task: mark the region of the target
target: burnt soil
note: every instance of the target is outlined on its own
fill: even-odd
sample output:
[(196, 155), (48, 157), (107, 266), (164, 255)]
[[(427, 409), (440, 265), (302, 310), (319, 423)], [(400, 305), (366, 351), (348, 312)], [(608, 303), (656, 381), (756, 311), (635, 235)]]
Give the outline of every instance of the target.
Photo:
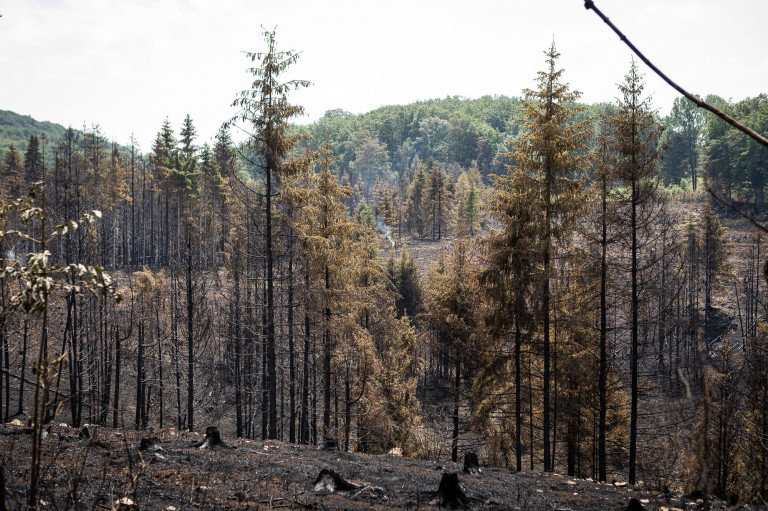
[[(479, 475), (461, 474), (461, 466), (447, 461), (416, 460), (394, 455), (372, 455), (331, 451), (279, 442), (223, 438), (233, 446), (203, 450), (191, 446), (204, 438), (201, 434), (165, 430), (149, 432), (127, 431), (90, 427), (90, 438), (80, 438), (77, 430), (56, 424), (44, 442), (40, 509), (117, 509), (116, 500), (123, 498), (131, 499), (121, 509), (159, 509), (171, 511), (186, 509), (342, 509), (350, 510), (387, 509), (438, 509), (437, 490), (444, 472), (459, 472), (459, 481), (469, 500), (468, 509), (575, 510), (625, 510), (631, 498), (637, 498), (648, 511), (668, 508), (703, 509), (703, 501), (619, 483), (598, 484), (592, 481), (533, 471), (516, 473), (504, 468), (481, 467)], [(23, 509), (28, 486), (31, 434), (19, 425), (0, 425), (0, 457), (3, 461), (7, 500), (10, 509)], [(322, 469), (329, 469), (363, 488), (343, 492), (315, 491), (313, 483)], [(161, 451), (138, 450), (143, 437), (156, 437)], [(711, 509), (729, 509), (723, 502), (713, 501)], [(739, 509), (755, 509), (744, 505)]]

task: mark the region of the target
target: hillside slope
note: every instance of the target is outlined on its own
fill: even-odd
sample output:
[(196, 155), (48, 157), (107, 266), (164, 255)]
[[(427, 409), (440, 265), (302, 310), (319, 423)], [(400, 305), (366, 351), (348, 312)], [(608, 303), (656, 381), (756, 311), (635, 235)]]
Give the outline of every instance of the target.
[(19, 114), (8, 110), (0, 110), (0, 151), (4, 151), (12, 142), (21, 152), (26, 149), (27, 143), (31, 134), (40, 136), (44, 134), (48, 141), (58, 141), (62, 137), (66, 130), (64, 126), (46, 121), (39, 121), (32, 118), (31, 116)]

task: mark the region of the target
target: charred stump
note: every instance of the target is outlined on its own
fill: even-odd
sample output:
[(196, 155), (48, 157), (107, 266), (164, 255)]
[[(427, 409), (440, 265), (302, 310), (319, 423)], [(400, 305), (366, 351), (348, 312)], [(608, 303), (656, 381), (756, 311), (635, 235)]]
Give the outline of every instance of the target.
[(314, 490), (315, 492), (328, 491), (332, 493), (338, 491), (347, 491), (358, 490), (364, 487), (361, 485), (349, 482), (333, 470), (324, 468), (321, 471), (313, 483)]
[(333, 451), (335, 450), (339, 450), (339, 445), (336, 439), (331, 437), (327, 437), (317, 445), (318, 450), (329, 450)]
[(626, 511), (646, 511), (646, 508), (641, 504), (639, 500), (635, 498), (631, 498), (628, 505), (626, 509)]
[(206, 428), (205, 437), (203, 441), (194, 443), (193, 446), (202, 450), (204, 450), (217, 447), (229, 449), (233, 449), (234, 447), (226, 443), (222, 440), (218, 428), (211, 426)]
[(473, 452), (467, 452), (464, 456), (464, 461), (463, 472), (471, 474), (480, 474), (479, 461), (477, 455)]
[(438, 490), (438, 494), (439, 500), (438, 505), (441, 507), (446, 507), (450, 509), (462, 508), (466, 507), (469, 501), (459, 482), (458, 473), (443, 473)]
[(165, 450), (161, 446), (158, 437), (143, 437), (140, 442), (139, 447), (139, 451), (158, 452)]

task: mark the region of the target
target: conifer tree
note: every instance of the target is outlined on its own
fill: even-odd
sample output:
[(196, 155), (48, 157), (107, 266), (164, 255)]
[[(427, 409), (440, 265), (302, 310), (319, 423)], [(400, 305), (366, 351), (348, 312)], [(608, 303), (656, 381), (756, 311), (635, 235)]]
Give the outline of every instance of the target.
[(541, 252), (541, 310), (543, 353), (543, 401), (544, 470), (549, 471), (553, 469), (550, 440), (551, 428), (550, 392), (551, 388), (550, 358), (551, 264), (562, 245), (567, 244), (571, 231), (583, 209), (585, 188), (582, 176), (586, 169), (585, 142), (590, 134), (588, 121), (574, 122), (572, 118), (581, 108), (570, 106), (581, 94), (570, 90), (569, 85), (561, 82), (562, 70), (556, 70), (556, 61), (560, 55), (553, 44), (545, 53), (548, 70), (539, 72), (536, 90), (526, 89), (522, 110), (527, 131), (515, 147), (513, 161), (521, 173), (531, 180), (531, 184), (537, 191), (536, 198), (530, 206), (541, 211), (542, 216), (539, 236)]
[(23, 165), (19, 152), (12, 142), (7, 149), (4, 156), (4, 165), (2, 171), (3, 184), (2, 189), (3, 196), (9, 199), (21, 197), (24, 182)]
[(299, 59), (299, 53), (292, 51), (279, 51), (276, 46), (275, 32), (265, 30), (263, 34), (268, 50), (263, 53), (246, 52), (247, 58), (258, 65), (248, 69), (254, 78), (250, 89), (242, 91), (232, 104), (241, 110), (228, 123), (242, 122), (250, 125), (247, 131), (251, 135), (246, 144), (257, 158), (252, 163), (262, 171), (264, 195), (264, 234), (266, 275), (266, 340), (268, 384), (268, 438), (277, 439), (277, 368), (275, 326), (274, 270), (275, 262), (273, 224), (274, 207), (273, 203), (280, 177), (294, 172), (289, 157), (296, 144), (296, 137), (288, 133), (288, 120), (303, 113), (303, 107), (292, 105), (288, 102), (288, 91), (309, 86), (309, 82), (304, 80), (292, 80), (280, 82), (281, 76)]
[(619, 200), (624, 206), (629, 249), (631, 289), (631, 353), (630, 357), (631, 377), (631, 397), (629, 455), (629, 482), (633, 485), (636, 481), (638, 414), (639, 328), (639, 302), (640, 298), (639, 267), (640, 252), (651, 235), (650, 230), (656, 212), (658, 176), (657, 165), (659, 159), (658, 144), (661, 130), (654, 117), (648, 98), (642, 98), (644, 83), (633, 60), (623, 83), (618, 86), (622, 96), (617, 114), (611, 120), (614, 144), (613, 149), (616, 154), (616, 175), (624, 187)]
[(458, 234), (473, 238), (479, 231), (483, 205), (481, 195), (482, 186), (482, 181), (477, 167), (472, 167), (468, 172), (464, 172), (459, 176), (456, 187), (456, 221)]
[(447, 178), (437, 162), (430, 160), (431, 167), (427, 177), (427, 186), (423, 207), (427, 230), (433, 241), (439, 241), (446, 232), (446, 225), (449, 195), (447, 184)]
[[(535, 295), (534, 286), (542, 214), (539, 209), (530, 207), (536, 199), (538, 193), (527, 174), (509, 164), (507, 176), (497, 177), (494, 184), (495, 192), (489, 204), (490, 215), (501, 224), (498, 229), (491, 229), (484, 241), (484, 253), (486, 265), (479, 278), (489, 302), (488, 315), (486, 319), (491, 336), (501, 348), (510, 336), (514, 341), (513, 351), (515, 406), (514, 447), (517, 471), (522, 471), (522, 431), (523, 427), (522, 410), (523, 389), (522, 374), (523, 342), (531, 337), (534, 329), (532, 302)], [(504, 365), (488, 364), (488, 368), (498, 368), (497, 372), (490, 381), (494, 385), (505, 380)], [(529, 449), (533, 457), (533, 445)]]
[(605, 481), (607, 468), (606, 438), (607, 428), (607, 418), (608, 340), (608, 249), (613, 240), (609, 235), (609, 227), (611, 226), (613, 213), (610, 208), (613, 197), (613, 188), (615, 184), (615, 168), (614, 154), (611, 149), (612, 139), (608, 119), (604, 117), (601, 122), (602, 136), (599, 138), (595, 158), (594, 179), (593, 186), (598, 202), (595, 222), (598, 232), (597, 236), (600, 249), (600, 284), (599, 295), (600, 307), (598, 379), (598, 455), (597, 460), (599, 481)]
[(424, 164), (419, 164), (413, 179), (408, 188), (408, 197), (406, 207), (406, 218), (407, 230), (411, 235), (415, 235), (420, 238), (425, 235), (426, 225), (426, 221), (424, 211), (425, 198), (427, 191), (427, 175)]
[(445, 350), (454, 364), (454, 395), (453, 426), (451, 457), (454, 462), (458, 461), (459, 411), (461, 400), (461, 383), (465, 380), (471, 381), (478, 361), (476, 345), (482, 338), (480, 303), (477, 298), (480, 293), (477, 277), (477, 266), (472, 249), (468, 241), (459, 239), (454, 246), (453, 253), (446, 264), (436, 266), (430, 274), (429, 283), (425, 290), (425, 310), (428, 323), (435, 331), (442, 342), (440, 348)]
[(44, 171), (43, 156), (37, 135), (31, 133), (28, 145), (24, 157), (24, 169), (26, 182), (30, 184), (42, 179)]
[[(170, 256), (170, 204), (171, 182), (176, 156), (176, 143), (170, 121), (166, 118), (153, 143), (152, 152), (149, 157), (153, 168), (154, 176), (160, 186), (164, 200), (164, 243), (160, 244), (163, 253), (157, 254), (160, 263), (168, 265)], [(155, 239), (155, 232), (150, 235)]]

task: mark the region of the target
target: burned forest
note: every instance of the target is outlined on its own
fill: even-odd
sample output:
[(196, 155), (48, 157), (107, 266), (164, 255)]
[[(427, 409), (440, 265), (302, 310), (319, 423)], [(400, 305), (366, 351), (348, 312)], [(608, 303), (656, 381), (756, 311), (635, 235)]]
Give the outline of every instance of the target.
[[(22, 139), (0, 138), (0, 509), (154, 509), (211, 508), (374, 509), (435, 507), (489, 509), (756, 509), (768, 500), (768, 373), (766, 199), (768, 148), (681, 96), (664, 117), (655, 110), (640, 63), (629, 61), (611, 102), (586, 104), (562, 67), (555, 42), (544, 51), (540, 70), (520, 96), (452, 97), (384, 107), (360, 115), (334, 109), (310, 124), (297, 123), (304, 110), (293, 98), (312, 83), (294, 78), (299, 52), (282, 50), (274, 30), (264, 30), (259, 52), (244, 54), (250, 87), (233, 95), (233, 114), (210, 141), (201, 141), (190, 114), (176, 127), (167, 117), (147, 151), (107, 139), (97, 124), (80, 129), (43, 126)], [(711, 95), (705, 99), (756, 132), (768, 134), (768, 98), (764, 94), (736, 102)], [(22, 116), (0, 111), (9, 126)]]

